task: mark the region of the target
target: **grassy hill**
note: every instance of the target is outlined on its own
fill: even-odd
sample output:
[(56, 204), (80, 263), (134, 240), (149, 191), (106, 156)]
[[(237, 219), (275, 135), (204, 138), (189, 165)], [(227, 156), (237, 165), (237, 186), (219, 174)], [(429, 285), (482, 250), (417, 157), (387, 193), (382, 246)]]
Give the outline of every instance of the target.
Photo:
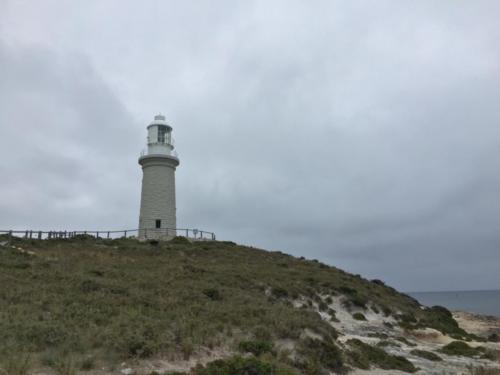
[(416, 370), (410, 362), (379, 349), (375, 352), (360, 342), (339, 343), (337, 331), (330, 322), (337, 320), (331, 298), (341, 298), (344, 306), (360, 319), (369, 311), (393, 318), (396, 324), (405, 328), (432, 327), (461, 339), (469, 339), (445, 309), (422, 309), (415, 300), (377, 281), (370, 281), (316, 261), (298, 258), (279, 252), (270, 252), (226, 242), (189, 242), (181, 237), (168, 242), (140, 242), (133, 239), (99, 240), (82, 236), (71, 240), (16, 240), (9, 246), (0, 247), (0, 367), (9, 373), (30, 373), (25, 368), (42, 368), (48, 373), (72, 374), (78, 371), (108, 371), (103, 373), (120, 373), (116, 367), (121, 361), (162, 358), (189, 360), (200, 353), (226, 353), (222, 359), (192, 371), (197, 374), (322, 374), (326, 371), (347, 372), (350, 368), (375, 366), (412, 372)]

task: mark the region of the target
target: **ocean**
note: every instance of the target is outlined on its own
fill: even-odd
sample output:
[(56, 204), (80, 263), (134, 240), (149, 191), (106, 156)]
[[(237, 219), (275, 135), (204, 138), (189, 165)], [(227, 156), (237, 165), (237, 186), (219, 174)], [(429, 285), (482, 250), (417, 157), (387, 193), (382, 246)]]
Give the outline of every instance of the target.
[(500, 290), (489, 290), (485, 291), (459, 291), (437, 292), (411, 292), (407, 294), (418, 300), (422, 305), (429, 306), (440, 305), (445, 307), (452, 311), (458, 310), (500, 317)]

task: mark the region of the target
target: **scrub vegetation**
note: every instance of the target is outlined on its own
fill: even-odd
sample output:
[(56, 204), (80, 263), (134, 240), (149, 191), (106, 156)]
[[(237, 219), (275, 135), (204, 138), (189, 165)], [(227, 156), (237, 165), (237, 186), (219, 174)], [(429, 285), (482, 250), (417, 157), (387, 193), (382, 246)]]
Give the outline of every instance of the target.
[[(329, 306), (332, 296), (342, 296), (347, 306), (356, 310), (353, 317), (365, 317), (361, 312), (369, 309), (393, 316), (408, 329), (425, 325), (465, 336), (446, 309), (422, 309), (415, 300), (387, 286), (379, 280), (370, 281), (316, 261), (293, 257), (278, 251), (271, 252), (220, 241), (190, 242), (181, 237), (168, 242), (142, 242), (132, 239), (106, 240), (81, 236), (72, 239), (58, 240), (28, 240), (14, 239), (11, 245), (0, 247), (0, 368), (8, 373), (24, 374), (30, 366), (52, 368), (56, 374), (89, 371), (98, 366), (112, 366), (124, 360), (151, 358), (175, 358), (188, 359), (201, 350), (211, 351), (223, 348), (235, 356), (193, 370), (195, 374), (320, 374), (326, 371), (347, 372), (349, 368), (372, 366), (414, 372), (414, 366), (403, 358), (391, 356), (382, 349), (354, 341), (347, 344), (337, 342), (337, 333), (328, 320), (322, 319), (318, 311), (334, 312)], [(283, 348), (276, 344), (284, 341), (294, 343), (290, 348)], [(304, 301), (301, 308), (294, 307), (293, 301)]]

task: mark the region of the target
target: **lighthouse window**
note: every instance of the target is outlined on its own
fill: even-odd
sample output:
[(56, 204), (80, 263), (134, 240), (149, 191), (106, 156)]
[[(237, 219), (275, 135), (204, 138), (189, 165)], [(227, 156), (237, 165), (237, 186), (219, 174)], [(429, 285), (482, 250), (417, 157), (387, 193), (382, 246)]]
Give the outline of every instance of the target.
[(167, 131), (167, 127), (165, 126), (158, 126), (158, 143), (165, 143), (165, 139)]
[(161, 221), (160, 219), (156, 219), (155, 222), (156, 224), (156, 228), (158, 228), (156, 229), (161, 228)]

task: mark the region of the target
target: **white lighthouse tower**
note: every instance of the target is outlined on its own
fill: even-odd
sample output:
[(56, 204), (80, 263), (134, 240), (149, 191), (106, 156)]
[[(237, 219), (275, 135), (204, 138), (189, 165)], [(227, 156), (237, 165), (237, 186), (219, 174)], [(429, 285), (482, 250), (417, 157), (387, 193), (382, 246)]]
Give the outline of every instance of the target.
[(173, 129), (165, 120), (164, 115), (157, 115), (148, 126), (147, 149), (143, 151), (138, 161), (142, 167), (143, 173), (139, 225), (139, 239), (175, 236), (176, 220), (175, 177), (175, 170), (179, 164), (179, 160), (174, 149), (174, 143), (171, 134)]

